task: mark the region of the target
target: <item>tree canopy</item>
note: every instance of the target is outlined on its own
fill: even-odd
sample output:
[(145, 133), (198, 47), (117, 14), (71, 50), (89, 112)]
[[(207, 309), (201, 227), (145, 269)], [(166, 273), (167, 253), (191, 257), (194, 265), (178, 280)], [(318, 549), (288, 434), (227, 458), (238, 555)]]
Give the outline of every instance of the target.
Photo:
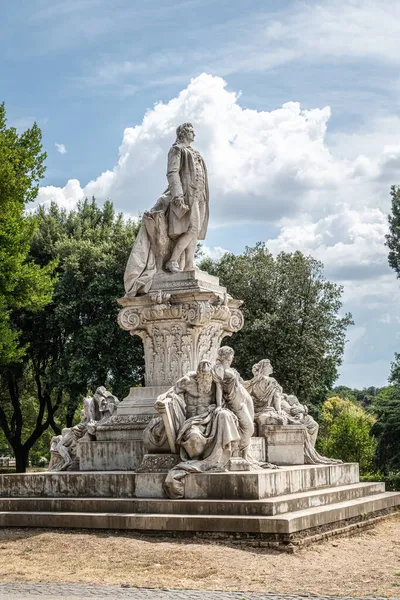
[[(15, 128), (7, 126), (5, 106), (1, 103), (0, 108), (0, 401), (0, 425), (9, 444), (20, 458), (26, 454), (39, 435), (49, 426), (49, 420), (45, 418), (44, 411), (39, 410), (35, 418), (35, 426), (28, 436), (24, 447), (22, 440), (24, 421), (22, 408), (19, 399), (19, 390), (11, 373), (23, 370), (23, 363), (29, 350), (27, 342), (23, 337), (19, 316), (24, 313), (41, 310), (50, 300), (54, 282), (51, 276), (52, 264), (42, 267), (34, 262), (29, 254), (31, 240), (37, 226), (37, 220), (27, 216), (25, 210), (28, 204), (37, 197), (39, 182), (44, 173), (44, 163), (46, 156), (42, 150), (41, 132), (36, 123), (20, 135)], [(20, 468), (24, 460), (18, 462)]]
[(376, 441), (371, 435), (371, 428), (375, 421), (374, 417), (366, 412), (362, 407), (347, 399), (343, 399), (337, 396), (329, 398), (324, 402), (320, 415), (320, 429), (318, 443), (319, 450), (324, 455), (340, 459), (346, 462), (359, 462), (361, 474), (367, 473), (374, 469), (374, 460), (376, 445)]
[[(124, 397), (132, 386), (140, 384), (143, 376), (143, 354), (140, 340), (132, 337), (120, 329), (117, 323), (118, 306), (117, 300), (123, 293), (123, 275), (126, 262), (137, 232), (137, 223), (116, 215), (111, 202), (105, 202), (102, 208), (93, 201), (83, 200), (76, 209), (68, 212), (52, 203), (49, 208), (39, 207), (31, 219), (36, 223), (37, 229), (32, 240), (28, 259), (38, 267), (51, 268), (55, 283), (52, 300), (40, 312), (20, 311), (12, 317), (21, 332), (20, 341), (27, 347), (23, 361), (8, 371), (9, 385), (4, 397), (10, 406), (18, 406), (22, 422), (18, 447), (14, 444), (13, 449), (18, 461), (18, 469), (23, 471), (29, 451), (49, 425), (57, 434), (64, 425), (71, 426), (76, 410), (84, 395), (100, 385), (105, 385), (119, 397)], [(39, 421), (26, 440), (27, 423), (31, 422), (32, 405), (36, 407)], [(6, 410), (8, 422), (12, 422), (14, 413)]]
[(262, 358), (269, 358), (273, 365), (276, 377), (286, 392), (297, 395), (301, 401), (310, 402), (317, 405), (323, 401), (336, 379), (343, 354), (347, 327), (352, 323), (351, 314), (340, 316), (342, 288), (324, 278), (322, 264), (311, 257), (305, 256), (300, 252), (280, 254), (275, 258), (262, 243), (248, 249), (241, 255), (226, 254), (218, 261), (204, 260), (200, 267), (219, 277), (231, 295), (244, 301), (243, 310), (245, 321), (244, 328), (229, 341), (236, 351), (235, 364), (244, 377), (251, 376), (251, 366)]
[(377, 466), (386, 474), (392, 471), (400, 471), (400, 383), (386, 387), (381, 390), (376, 399), (373, 409), (376, 421), (372, 428), (372, 433), (377, 438), (376, 460)]
[[(132, 385), (142, 382), (144, 361), (140, 339), (133, 338), (120, 329), (117, 323), (118, 306), (117, 299), (123, 295), (123, 275), (127, 259), (138, 229), (137, 223), (123, 218), (122, 214), (115, 214), (112, 203), (107, 200), (101, 208), (93, 198), (90, 202), (86, 199), (78, 204), (77, 209), (67, 213), (53, 202), (48, 209), (41, 207), (37, 210), (38, 229), (32, 242), (31, 257), (40, 264), (50, 264), (55, 258), (59, 262), (56, 270), (57, 278), (52, 303), (40, 314), (33, 316), (27, 332), (31, 349), (31, 356), (36, 369), (46, 371), (46, 379), (54, 389), (62, 390), (68, 397), (67, 425), (71, 424), (73, 415), (80, 399), (90, 389), (94, 390), (98, 385), (106, 385), (118, 396), (124, 396)], [(34, 332), (39, 329), (43, 332), (43, 338), (36, 340)]]
[(389, 227), (389, 232), (386, 236), (386, 244), (389, 249), (388, 260), (389, 264), (394, 270), (398, 278), (400, 278), (400, 186), (396, 185), (393, 185), (390, 190), (391, 200), (391, 213), (388, 217)]
[(51, 296), (52, 283), (49, 274), (49, 269), (42, 269), (28, 258), (30, 243), (36, 227), (36, 220), (27, 218), (24, 211), (27, 205), (36, 198), (38, 191), (38, 184), (44, 173), (44, 163), (46, 155), (42, 150), (40, 128), (35, 124), (20, 135), (14, 127), (7, 127), (5, 106), (3, 102), (0, 106), (0, 365), (4, 366), (21, 358), (23, 354), (23, 348), (19, 343), (18, 331), (11, 319), (12, 312), (20, 309), (39, 310), (48, 302)]

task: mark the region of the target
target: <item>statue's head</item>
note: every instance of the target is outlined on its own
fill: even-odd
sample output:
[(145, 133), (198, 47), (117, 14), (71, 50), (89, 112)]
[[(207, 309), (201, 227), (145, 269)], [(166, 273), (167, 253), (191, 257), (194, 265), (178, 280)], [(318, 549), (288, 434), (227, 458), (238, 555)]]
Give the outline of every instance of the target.
[(269, 359), (262, 359), (252, 367), (252, 371), (254, 376), (261, 375), (270, 376), (273, 372), (273, 368), (271, 363)]
[(61, 442), (62, 438), (62, 435), (54, 435), (56, 436), (52, 436), (50, 442), (50, 451), (52, 452), (56, 451), (56, 449), (57, 445)]
[(118, 404), (118, 400), (117, 399), (114, 395), (107, 391), (105, 391), (104, 395), (100, 397), (99, 404), (99, 409), (101, 413), (103, 413), (107, 411), (111, 413), (112, 414), (114, 413), (116, 408), (116, 404)]
[(176, 130), (177, 142), (182, 143), (190, 144), (194, 141), (195, 135), (193, 125), (190, 123), (184, 123), (179, 125)]
[(198, 365), (197, 370), (197, 379), (199, 391), (204, 393), (208, 395), (211, 391), (213, 381), (212, 374), (212, 363), (207, 360), (201, 360)]
[(234, 357), (234, 351), (231, 347), (227, 346), (223, 346), (219, 349), (217, 357), (217, 361), (221, 363), (226, 363), (230, 366), (232, 362)]
[(208, 360), (204, 359), (199, 362), (197, 369), (197, 374), (199, 375), (208, 374), (212, 372), (212, 363)]
[(101, 397), (105, 396), (106, 392), (106, 388), (103, 386), (99, 386), (96, 390), (94, 394), (94, 398), (99, 401)]

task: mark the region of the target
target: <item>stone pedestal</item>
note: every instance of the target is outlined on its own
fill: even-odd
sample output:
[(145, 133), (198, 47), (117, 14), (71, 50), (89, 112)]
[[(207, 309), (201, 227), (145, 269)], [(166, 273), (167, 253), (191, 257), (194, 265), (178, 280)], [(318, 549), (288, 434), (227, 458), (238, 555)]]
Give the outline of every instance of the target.
[[(118, 321), (122, 328), (142, 338), (145, 357), (145, 379), (146, 387), (171, 386), (188, 371), (195, 370), (200, 360), (205, 359), (215, 361), (222, 339), (243, 327), (243, 316), (239, 309), (242, 302), (228, 296), (225, 288), (219, 286), (219, 279), (197, 270), (173, 274), (160, 273), (154, 277), (152, 288), (148, 294), (132, 298), (124, 297), (118, 301), (123, 307), (119, 314)], [(125, 401), (118, 407), (118, 411), (125, 410)]]
[(266, 461), (278, 465), (304, 465), (305, 461), (304, 456), (304, 450), (305, 428), (301, 425), (281, 425), (275, 426), (269, 425), (265, 425), (260, 428), (259, 434), (265, 438), (266, 450)]
[[(116, 412), (106, 424), (98, 427), (96, 433), (97, 440), (89, 451), (82, 448), (80, 454), (87, 470), (96, 470), (98, 464), (104, 464), (103, 453), (108, 452), (112, 467), (103, 466), (102, 469), (138, 469), (143, 457), (143, 431), (156, 413), (154, 406), (157, 396), (166, 391), (188, 372), (196, 369), (202, 358), (215, 362), (222, 339), (241, 329), (243, 325), (243, 316), (239, 308), (242, 302), (231, 298), (220, 284), (218, 278), (197, 269), (174, 274), (160, 273), (155, 275), (149, 293), (141, 296), (120, 298), (119, 303), (122, 307), (118, 317), (118, 324), (131, 334), (140, 336), (143, 341), (145, 360), (145, 387), (132, 387), (129, 394), (118, 406)], [(127, 454), (127, 440), (135, 443)], [(106, 450), (105, 442), (114, 442)], [(115, 459), (110, 456), (111, 448)]]
[(119, 440), (111, 440), (97, 441), (83, 440), (79, 441), (77, 448), (77, 455), (79, 459), (79, 471), (134, 471), (141, 462), (143, 455), (143, 446), (141, 441), (129, 439), (121, 439)]

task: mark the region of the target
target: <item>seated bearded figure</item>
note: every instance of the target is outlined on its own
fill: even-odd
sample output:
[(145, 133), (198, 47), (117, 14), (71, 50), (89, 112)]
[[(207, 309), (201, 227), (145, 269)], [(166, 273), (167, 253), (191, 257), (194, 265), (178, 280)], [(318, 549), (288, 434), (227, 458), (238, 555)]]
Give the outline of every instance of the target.
[(199, 364), (196, 372), (190, 372), (165, 393), (158, 397), (155, 406), (162, 416), (154, 418), (145, 431), (144, 436), (146, 448), (158, 451), (167, 451), (179, 454), (182, 460), (198, 459), (205, 462), (201, 470), (224, 465), (230, 458), (230, 444), (240, 439), (235, 415), (231, 411), (216, 405), (216, 392), (211, 363), (203, 359)]
[(168, 472), (164, 485), (166, 493), (170, 498), (182, 498), (184, 494), (184, 479), (189, 472), (221, 471), (225, 470), (231, 457), (234, 445), (240, 442), (239, 424), (238, 419), (232, 411), (222, 406), (221, 399), (217, 400), (212, 364), (206, 360), (202, 360), (199, 364), (196, 372), (191, 372), (176, 383), (170, 390), (158, 397), (155, 408), (163, 415), (153, 419), (145, 432), (144, 438), (147, 448), (164, 450), (167, 441), (170, 452), (178, 454), (181, 462)]

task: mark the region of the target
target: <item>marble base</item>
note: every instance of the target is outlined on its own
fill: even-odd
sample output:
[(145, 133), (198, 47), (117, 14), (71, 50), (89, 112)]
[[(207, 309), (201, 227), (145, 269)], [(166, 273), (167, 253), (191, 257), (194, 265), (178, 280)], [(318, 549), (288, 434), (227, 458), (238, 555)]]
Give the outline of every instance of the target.
[(259, 433), (265, 438), (266, 452), (266, 461), (278, 465), (302, 465), (305, 463), (304, 452), (304, 442), (305, 430), (303, 425), (279, 425), (275, 426), (269, 425), (259, 426)]
[(227, 293), (227, 289), (219, 284), (219, 278), (197, 268), (194, 270), (171, 274), (172, 273), (157, 273), (154, 277), (149, 293), (159, 292), (162, 294), (168, 293), (173, 294), (180, 292), (214, 292), (222, 296)]
[(98, 441), (80, 441), (77, 446), (77, 455), (79, 459), (79, 471), (133, 471), (137, 469), (141, 463), (143, 458), (143, 443), (139, 440), (122, 439), (118, 440)]

